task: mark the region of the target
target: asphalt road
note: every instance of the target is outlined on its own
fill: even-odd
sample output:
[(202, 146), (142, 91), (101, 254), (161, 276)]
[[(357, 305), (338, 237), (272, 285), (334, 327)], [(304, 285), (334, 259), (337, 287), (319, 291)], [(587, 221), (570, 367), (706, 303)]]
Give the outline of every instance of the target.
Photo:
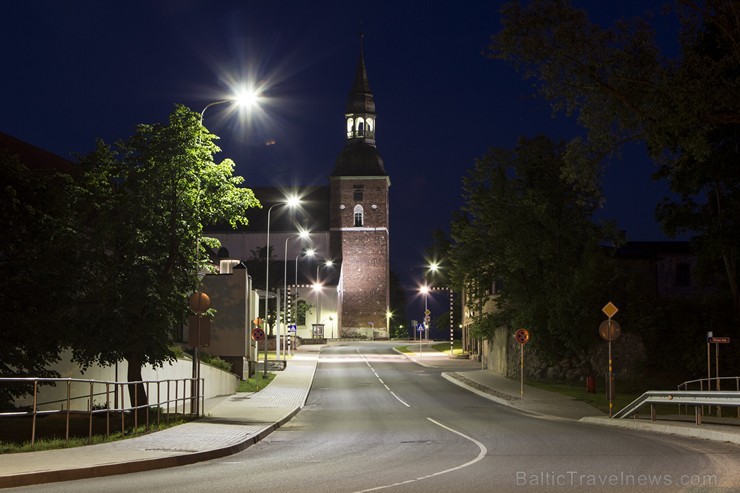
[(441, 370), (424, 368), (393, 352), (390, 345), (368, 344), (349, 344), (323, 349), (307, 406), (290, 422), (253, 447), (226, 458), (172, 469), (22, 488), (17, 491), (92, 492), (143, 491), (192, 492), (289, 492), (314, 493), (382, 491), (403, 493), (412, 492), (641, 491), (740, 491), (740, 446), (603, 427), (570, 421), (530, 416), (492, 402), (452, 384), (440, 376)]

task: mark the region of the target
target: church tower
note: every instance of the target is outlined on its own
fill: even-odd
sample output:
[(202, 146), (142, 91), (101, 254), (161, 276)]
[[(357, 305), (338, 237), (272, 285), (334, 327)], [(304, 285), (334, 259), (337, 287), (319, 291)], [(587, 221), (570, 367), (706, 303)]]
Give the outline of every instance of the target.
[(389, 338), (386, 315), (389, 305), (389, 218), (388, 195), (391, 180), (385, 171), (383, 161), (376, 148), (376, 120), (375, 105), (367, 76), (361, 34), (360, 41), (360, 55), (353, 84), (348, 97), (345, 119), (345, 146), (336, 161), (335, 167), (330, 177), (330, 232), (332, 255), (341, 262), (341, 276), (338, 289), (341, 309), (339, 316), (340, 335), (344, 337), (365, 335), (369, 338)]

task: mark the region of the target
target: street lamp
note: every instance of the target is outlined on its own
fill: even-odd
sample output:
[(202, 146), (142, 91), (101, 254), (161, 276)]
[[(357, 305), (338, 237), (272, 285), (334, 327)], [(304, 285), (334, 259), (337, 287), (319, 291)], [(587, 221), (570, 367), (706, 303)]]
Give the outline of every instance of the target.
[(422, 339), (426, 334), (426, 338), (428, 341), (429, 326), (428, 328), (429, 320), (428, 299), (429, 287), (425, 284), (420, 288), (420, 292), (424, 295), (424, 304), (425, 308), (424, 313), (424, 329), (425, 334), (422, 335)]
[[(208, 104), (204, 107), (200, 113), (199, 124), (202, 131), (204, 115), (207, 109), (216, 105), (235, 102), (241, 106), (249, 107), (256, 104), (258, 100), (258, 94), (255, 92), (246, 92), (236, 95), (232, 98), (215, 101)], [(193, 349), (192, 371), (194, 388), (192, 394), (195, 396), (192, 408), (197, 415), (199, 411), (198, 404), (200, 389), (199, 381), (200, 377), (200, 358), (199, 354), (200, 338), (200, 331), (199, 329), (197, 341)], [(201, 240), (198, 236), (195, 240), (195, 250), (196, 274), (199, 278), (199, 284), (205, 274), (200, 272), (200, 246)], [(200, 180), (198, 180), (198, 192), (196, 197), (198, 214), (200, 215), (199, 209), (201, 191), (200, 186)], [(200, 146), (202, 133), (199, 130), (198, 137), (198, 145)]]
[(236, 103), (238, 106), (246, 108), (256, 106), (260, 99), (260, 95), (258, 91), (252, 90), (247, 90), (242, 92), (237, 93), (233, 97), (215, 101), (208, 104), (204, 107), (200, 114), (200, 123), (202, 126), (204, 115), (207, 109), (213, 106), (228, 103)]
[[(310, 234), (307, 230), (303, 230), (297, 235), (286, 237), (284, 253), (284, 269), (283, 310), (283, 316), (280, 322), (281, 325), (285, 323), (287, 319), (287, 254), (288, 240), (291, 239), (300, 238), (305, 240), (310, 238)], [(278, 336), (277, 357), (280, 358), (280, 336)], [(280, 335), (280, 324), (279, 326), (278, 332)], [(297, 259), (296, 261), (296, 270), (297, 268)]]
[[(303, 252), (299, 253), (296, 257), (295, 262), (295, 272), (294, 285), (296, 288), (296, 298), (297, 300), (298, 286), (298, 282), (297, 284), (298, 276), (298, 262), (299, 258), (303, 256), (312, 258), (315, 254), (315, 249), (310, 248)], [(296, 325), (297, 323), (297, 302), (295, 306), (296, 312)]]
[(332, 260), (326, 260), (325, 262), (317, 265), (316, 272), (316, 281), (314, 287), (316, 294), (317, 301), (316, 318), (316, 325), (319, 326), (319, 319), (321, 298), (321, 294), (322, 286), (320, 282), (319, 275), (319, 269), (322, 267), (330, 267), (334, 264)]
[[(265, 290), (265, 309), (264, 311), (265, 329), (267, 328), (268, 318), (269, 285), (269, 272), (270, 250), (269, 242), (270, 230), (270, 219), (271, 211), (274, 207), (281, 206), (287, 206), (291, 208), (298, 206), (301, 203), (297, 196), (290, 196), (286, 202), (281, 202), (274, 204), (268, 209), (267, 220), (266, 243), (266, 249), (265, 253), (266, 257), (266, 267)], [(278, 335), (278, 340), (279, 338), (279, 332)], [(279, 324), (278, 329), (279, 331)]]

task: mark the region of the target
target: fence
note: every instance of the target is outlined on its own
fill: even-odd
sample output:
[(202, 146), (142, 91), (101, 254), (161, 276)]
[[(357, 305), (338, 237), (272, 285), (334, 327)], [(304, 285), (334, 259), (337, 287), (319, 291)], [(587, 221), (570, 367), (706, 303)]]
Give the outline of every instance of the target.
[[(684, 382), (678, 385), (676, 389), (685, 391), (692, 390), (711, 391), (713, 386), (718, 392), (720, 388), (727, 390), (733, 387), (735, 391), (740, 391), (740, 376), (734, 377), (719, 377), (698, 379)], [(720, 407), (717, 407), (717, 415), (720, 416), (722, 412)], [(740, 418), (740, 407), (736, 409), (737, 417)], [(707, 407), (707, 413), (711, 414), (711, 407)], [(682, 414), (682, 408), (679, 404), (679, 414)], [(683, 411), (687, 411), (684, 406)]]
[[(88, 443), (92, 442), (93, 416), (105, 415), (106, 421), (105, 437), (109, 436), (112, 417), (116, 419), (120, 416), (121, 434), (125, 435), (126, 414), (133, 418), (133, 433), (139, 428), (139, 415), (143, 414), (146, 429), (150, 429), (150, 415), (155, 411), (157, 427), (164, 409), (165, 421), (169, 422), (171, 412), (177, 416), (179, 409), (183, 415), (189, 413), (192, 417), (198, 409), (203, 410), (205, 401), (205, 390), (204, 379), (182, 378), (183, 379), (146, 380), (135, 382), (121, 382), (66, 378), (0, 378), (0, 386), (8, 387), (15, 385), (33, 386), (31, 406), (26, 406), (26, 410), (0, 413), (0, 419), (12, 417), (32, 417), (31, 446), (35, 444), (37, 419), (44, 416), (66, 414), (65, 440), (69, 440), (71, 415), (88, 415)], [(54, 386), (61, 384), (66, 385), (66, 398), (44, 402), (38, 402), (39, 384), (50, 384)], [(138, 399), (138, 392), (134, 392), (134, 401), (125, 407), (125, 397), (128, 386), (141, 384), (145, 387), (148, 402), (139, 404)], [(81, 406), (80, 402), (86, 398), (87, 402)], [(151, 391), (153, 387), (157, 390), (154, 396)], [(96, 405), (96, 397), (101, 403)]]

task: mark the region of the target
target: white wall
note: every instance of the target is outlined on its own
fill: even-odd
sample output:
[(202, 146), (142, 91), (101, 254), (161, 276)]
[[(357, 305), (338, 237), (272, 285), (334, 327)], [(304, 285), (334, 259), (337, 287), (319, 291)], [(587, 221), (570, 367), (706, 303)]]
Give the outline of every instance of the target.
[[(59, 372), (62, 378), (104, 381), (112, 382), (116, 381), (116, 366), (92, 366), (83, 375), (78, 365), (70, 361), (70, 353), (64, 352), (59, 363), (50, 368)], [(200, 368), (201, 378), (205, 379), (203, 392), (206, 398), (233, 394), (238, 386), (238, 379), (235, 375), (201, 363)], [(192, 361), (187, 357), (155, 369), (148, 364), (142, 370), (143, 380), (174, 380), (192, 377)], [(45, 410), (56, 409), (66, 409), (67, 385), (59, 382), (55, 387), (39, 386), (38, 403), (56, 402), (38, 407)], [(70, 409), (87, 410), (89, 404), (90, 384), (86, 382), (73, 382), (70, 387), (71, 397), (80, 396), (71, 403)], [(124, 361), (118, 364), (118, 382), (126, 382), (127, 363)], [(148, 394), (150, 406), (157, 404), (157, 386), (151, 383)], [(16, 406), (33, 406), (33, 396), (16, 400)], [(190, 395), (190, 385), (181, 382), (178, 391), (179, 396)], [(160, 401), (167, 400), (167, 387), (163, 382), (160, 386)], [(94, 405), (104, 405), (106, 401), (105, 394), (93, 398)], [(94, 394), (106, 392), (105, 384), (96, 384), (93, 389)], [(174, 400), (175, 384), (170, 383), (170, 398)], [(124, 390), (125, 406), (130, 406), (128, 392)], [(112, 394), (114, 385), (109, 388)]]

